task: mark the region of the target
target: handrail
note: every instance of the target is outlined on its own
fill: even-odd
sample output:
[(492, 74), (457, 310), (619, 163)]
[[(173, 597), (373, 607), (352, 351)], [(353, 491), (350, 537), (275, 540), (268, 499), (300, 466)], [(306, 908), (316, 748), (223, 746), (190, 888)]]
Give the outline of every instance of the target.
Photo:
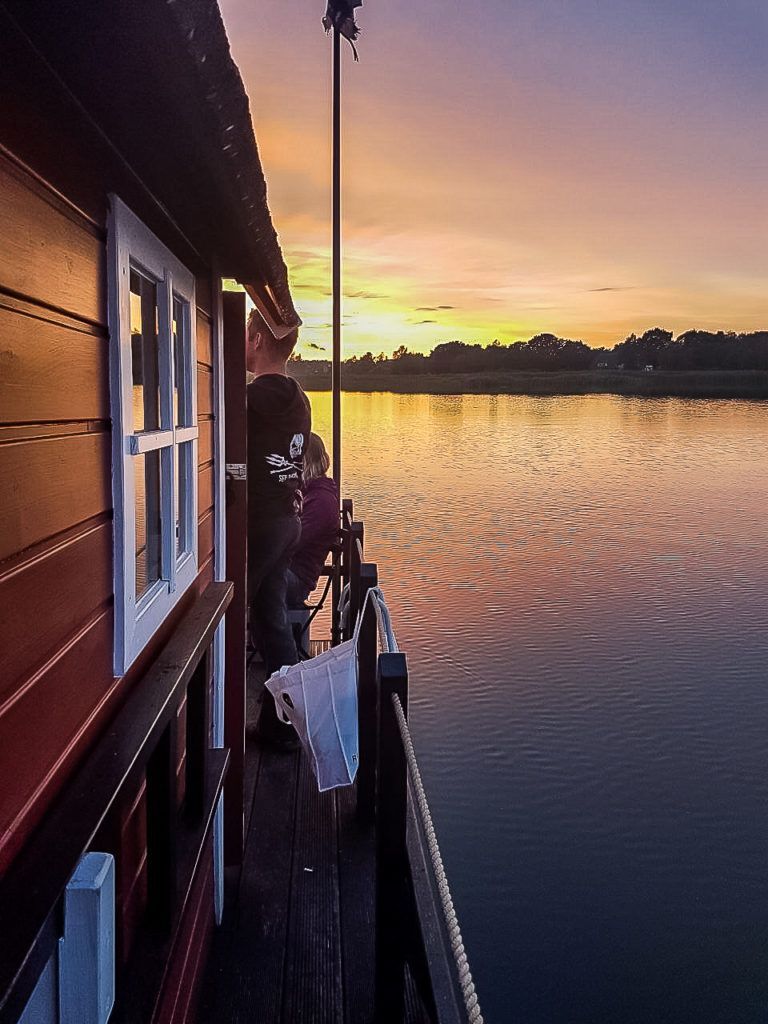
[(364, 536), (364, 527), (361, 522), (355, 521), (350, 524), (348, 535), (348, 573), (347, 582), (349, 589), (349, 607), (344, 634), (344, 639), (349, 639), (352, 635), (355, 623), (362, 608), (365, 595), (365, 588), (362, 583)]
[(376, 805), (376, 951), (375, 974), (375, 1022), (379, 1024), (403, 1020), (405, 1004), (405, 938), (410, 924), (407, 887), (408, 867), (406, 835), (407, 819), (407, 771), (394, 717), (385, 710), (394, 694), (408, 707), (408, 678), (405, 654), (385, 652), (377, 658), (377, 687), (379, 696), (378, 733), (377, 747), (379, 774)]
[[(408, 693), (408, 669), (404, 653), (384, 651), (377, 658), (378, 719), (376, 812), (377, 864), (376, 906), (376, 1023), (402, 1019), (404, 1000), (404, 969), (407, 956), (403, 951), (402, 937), (416, 920), (421, 938), (420, 960), (424, 960), (431, 1007), (438, 1024), (484, 1024), (482, 1016), (407, 721)], [(418, 835), (416, 846), (409, 842), (407, 825), (410, 813)]]
[[(358, 645), (358, 705), (359, 767), (357, 775), (357, 817), (364, 824), (376, 826), (376, 903), (375, 1024), (403, 1020), (406, 960), (428, 1007), (431, 1018), (439, 1024), (482, 1024), (483, 1019), (452, 900), (407, 721), (408, 675), (406, 656), (386, 641), (387, 628), (380, 630), (379, 614), (386, 615), (374, 599), (366, 601), (367, 592), (378, 585), (378, 566), (363, 562), (363, 523), (350, 521), (347, 553), (349, 606), (345, 637), (349, 639), (362, 609)], [(407, 942), (408, 935), (416, 938), (416, 944)]]
[(353, 503), (352, 499), (347, 498), (342, 500), (341, 507), (341, 520), (342, 528), (348, 528), (353, 519)]
[(425, 790), (406, 717), (407, 691), (406, 686), (406, 708), (397, 689), (390, 688), (389, 694), (405, 756), (408, 771), (415, 795), (421, 828), (423, 829), (449, 941), (455, 963), (457, 979), (469, 1024), (483, 1024), (483, 1019), (447, 878)]
[[(378, 631), (375, 610), (371, 602), (365, 600), (367, 592), (378, 585), (378, 567), (372, 563), (361, 563), (358, 598), (351, 598), (349, 620), (353, 629), (360, 609), (364, 608), (357, 648), (358, 667), (359, 766), (357, 780), (356, 813), (362, 823), (373, 824), (375, 816), (377, 749), (377, 715), (378, 692), (377, 677)], [(350, 581), (350, 591), (354, 593)]]
[[(414, 978), (423, 985), (433, 1019), (442, 1024), (484, 1024), (407, 721), (408, 693), (407, 657), (397, 648), (386, 607), (380, 607), (378, 589), (364, 607), (358, 653), (359, 670), (360, 768), (358, 775), (358, 809), (368, 810), (366, 800), (374, 799), (373, 816), (363, 815), (376, 826), (376, 925), (375, 1004), (377, 1024), (403, 1019), (406, 963), (410, 961)], [(360, 775), (375, 749), (375, 779)], [(415, 930), (421, 941), (409, 954), (404, 937)], [(370, 694), (371, 662), (375, 663), (375, 686)], [(371, 725), (375, 723), (375, 740), (366, 738)]]
[(208, 748), (207, 708), (208, 658), (213, 636), (232, 598), (232, 583), (211, 583), (190, 609), (148, 672), (131, 692), (108, 729), (63, 792), (0, 883), (0, 998), (0, 1024), (10, 1024), (18, 1018), (58, 937), (60, 900), (74, 869), (95, 838), (122, 791), (148, 769), (147, 800), (166, 812), (167, 820), (155, 817), (155, 837), (148, 837), (148, 865), (151, 895), (161, 932), (168, 934), (172, 927), (178, 886), (174, 828), (177, 816), (171, 810), (176, 778), (175, 737), (177, 711), (189, 687), (188, 731), (187, 806), (190, 828), (208, 813), (206, 796), (214, 800), (226, 770), (226, 754), (216, 760), (217, 784), (211, 793)]
[(350, 577), (350, 563), (351, 553), (349, 539), (353, 516), (353, 501), (347, 498), (342, 500), (340, 511), (340, 527), (343, 538), (342, 548), (340, 557), (334, 560), (331, 572), (332, 576), (332, 612), (331, 635), (333, 645), (338, 644), (342, 638), (342, 627), (339, 604), (343, 582), (348, 582)]

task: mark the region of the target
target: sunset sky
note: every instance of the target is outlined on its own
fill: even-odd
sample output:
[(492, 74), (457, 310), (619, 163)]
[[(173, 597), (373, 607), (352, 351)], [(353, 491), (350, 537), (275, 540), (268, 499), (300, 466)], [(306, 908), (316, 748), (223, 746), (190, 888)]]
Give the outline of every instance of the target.
[[(545, 331), (606, 345), (657, 324), (678, 332), (689, 328), (768, 329), (768, 6), (761, 0), (452, 0), (368, 0), (358, 14), (360, 64), (344, 44), (344, 355), (408, 348), (425, 352), (441, 341), (514, 341)], [(305, 323), (300, 350), (303, 356), (330, 354), (330, 41), (322, 31), (323, 0), (220, 0), (227, 30), (248, 91), (274, 219), (290, 271), (296, 303)]]

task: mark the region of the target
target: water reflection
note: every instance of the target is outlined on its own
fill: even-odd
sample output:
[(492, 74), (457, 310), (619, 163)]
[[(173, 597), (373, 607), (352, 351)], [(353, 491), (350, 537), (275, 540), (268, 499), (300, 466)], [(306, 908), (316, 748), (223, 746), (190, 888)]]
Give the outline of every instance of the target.
[[(591, 397), (565, 398), (345, 395), (345, 486), (367, 524), (367, 554), (378, 562), (412, 671), (412, 720), (462, 921), (489, 1021), (558, 1022), (757, 1022), (768, 1012), (768, 726), (765, 498), (768, 408), (750, 403)], [(313, 394), (315, 428), (330, 434), (330, 397)]]

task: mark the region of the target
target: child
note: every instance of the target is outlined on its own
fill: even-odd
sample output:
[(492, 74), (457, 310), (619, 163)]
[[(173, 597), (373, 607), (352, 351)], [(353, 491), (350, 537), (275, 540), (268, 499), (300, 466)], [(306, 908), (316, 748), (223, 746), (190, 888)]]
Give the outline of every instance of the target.
[(304, 456), (303, 487), (303, 505), (301, 515), (301, 536), (298, 545), (293, 554), (287, 576), (288, 586), (287, 597), (289, 608), (300, 607), (316, 587), (327, 556), (339, 536), (339, 493), (335, 481), (327, 476), (330, 460), (322, 439), (315, 433), (310, 433)]

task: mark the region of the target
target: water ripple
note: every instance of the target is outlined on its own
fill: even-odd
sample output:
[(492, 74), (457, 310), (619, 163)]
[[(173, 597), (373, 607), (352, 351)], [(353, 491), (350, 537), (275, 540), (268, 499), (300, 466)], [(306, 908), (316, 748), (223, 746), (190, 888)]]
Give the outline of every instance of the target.
[[(523, 397), (347, 395), (344, 401), (346, 490), (367, 526), (367, 556), (378, 561), (412, 677), (411, 720), (443, 849), (488, 1021), (533, 1024), (684, 1024), (750, 1024), (768, 1019), (768, 563), (765, 559), (768, 409), (760, 404), (604, 397), (537, 399)], [(327, 396), (314, 395), (315, 423), (327, 434), (330, 410)]]

